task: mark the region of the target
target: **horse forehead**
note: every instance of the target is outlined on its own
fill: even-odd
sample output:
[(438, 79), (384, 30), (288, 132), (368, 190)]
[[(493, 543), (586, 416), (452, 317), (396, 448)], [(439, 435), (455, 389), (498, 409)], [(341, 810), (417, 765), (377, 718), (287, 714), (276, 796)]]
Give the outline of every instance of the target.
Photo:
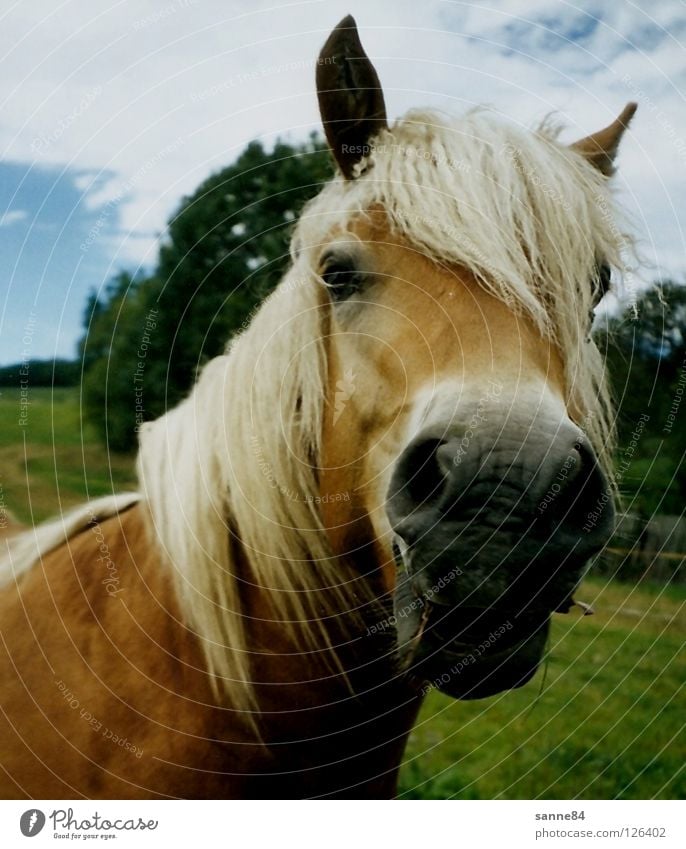
[[(368, 269), (373, 272), (379, 285), (374, 287), (372, 300), (387, 304), (392, 310), (399, 309), (401, 314), (412, 308), (425, 308), (426, 295), (437, 297), (450, 280), (454, 287), (459, 278), (447, 269), (442, 269), (419, 248), (413, 245), (409, 239), (392, 229), (384, 211), (377, 209), (355, 214), (349, 220), (345, 229), (348, 236), (360, 242), (367, 257)], [(340, 239), (341, 233), (332, 233), (332, 239)], [(390, 319), (391, 315), (386, 315), (386, 320)]]
[[(404, 235), (394, 230), (383, 206), (378, 205), (352, 216), (347, 229), (371, 250), (374, 269), (381, 278), (370, 297), (380, 309), (353, 310), (351, 321), (346, 327), (362, 334), (372, 346), (376, 363), (385, 374), (394, 374), (401, 360), (408, 380), (426, 373), (451, 373), (456, 369), (469, 369), (472, 374), (490, 372), (495, 368), (517, 379), (524, 372), (539, 372), (554, 382), (560, 382), (563, 369), (560, 353), (549, 339), (543, 338), (532, 319), (522, 310), (486, 289), (467, 267), (436, 261)], [(368, 354), (368, 345), (361, 345), (360, 353)], [(375, 344), (380, 338), (385, 341), (384, 347)], [(359, 347), (359, 342), (351, 341), (350, 345)]]
[(407, 322), (420, 334), (426, 344), (447, 342), (446, 329), (472, 347), (483, 344), (498, 347), (505, 337), (518, 340), (517, 345), (530, 344), (529, 336), (539, 338), (532, 325), (521, 313), (486, 289), (468, 268), (435, 260), (407, 237), (394, 231), (383, 208), (378, 207), (350, 219), (348, 231), (372, 250), (374, 271), (380, 276), (380, 283), (374, 290), (373, 300), (385, 308), (381, 325), (379, 312), (355, 313), (358, 329), (383, 334), (385, 329), (391, 336), (398, 331), (409, 341), (414, 334), (410, 331)]
[(348, 230), (363, 243), (373, 247), (378, 262), (391, 267), (384, 269), (386, 273), (401, 262), (402, 268), (398, 266), (398, 274), (402, 277), (411, 277), (410, 270), (420, 271), (427, 275), (448, 276), (449, 269), (441, 270), (435, 262), (419, 248), (413, 245), (410, 239), (397, 231), (392, 225), (382, 205), (376, 205), (362, 213), (353, 215), (348, 224)]

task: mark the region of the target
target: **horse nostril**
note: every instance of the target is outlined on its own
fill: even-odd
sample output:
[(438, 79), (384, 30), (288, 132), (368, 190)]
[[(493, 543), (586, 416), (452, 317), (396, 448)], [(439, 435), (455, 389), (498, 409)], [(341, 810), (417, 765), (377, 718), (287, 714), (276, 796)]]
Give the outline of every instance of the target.
[(558, 527), (565, 526), (569, 528), (580, 527), (584, 522), (584, 518), (598, 498), (602, 497), (607, 490), (607, 485), (593, 452), (583, 441), (576, 442), (559, 468), (556, 476), (550, 484), (547, 493), (539, 504), (538, 514), (542, 515), (547, 511), (547, 518)]
[(388, 492), (387, 513), (393, 530), (411, 547), (439, 525), (469, 526), (467, 533), (475, 533), (477, 525), (496, 525), (500, 528), (527, 530), (530, 535), (554, 539), (556, 544), (566, 544), (589, 524), (589, 512), (602, 510), (602, 518), (592, 518), (592, 527), (584, 536), (584, 545), (589, 548), (603, 541), (613, 522), (613, 511), (607, 482), (591, 447), (576, 429), (570, 427), (551, 434), (543, 429), (535, 434), (488, 440), (487, 432), (480, 433), (468, 450), (464, 438), (428, 435), (416, 437), (398, 459)]
[(577, 481), (583, 473), (584, 467), (589, 468), (588, 462), (590, 458), (588, 454), (581, 443), (577, 441), (568, 452), (557, 471), (556, 477), (551, 487), (553, 490), (557, 490), (561, 497), (573, 493), (576, 489), (575, 485)]

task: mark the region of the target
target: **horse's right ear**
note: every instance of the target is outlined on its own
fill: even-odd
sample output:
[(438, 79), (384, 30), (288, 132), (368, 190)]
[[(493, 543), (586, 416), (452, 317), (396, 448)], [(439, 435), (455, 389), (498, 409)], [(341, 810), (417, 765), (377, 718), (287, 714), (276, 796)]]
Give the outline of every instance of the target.
[(335, 158), (344, 176), (348, 179), (353, 179), (355, 165), (370, 151), (369, 142), (371, 137), (387, 126), (385, 103), (379, 78), (361, 43), (353, 16), (347, 15), (331, 33), (319, 55), (316, 72), (317, 90), (320, 112), (326, 137)]
[(570, 146), (579, 152), (592, 164), (606, 176), (611, 176), (614, 172), (614, 161), (622, 137), (637, 109), (637, 103), (629, 102), (618, 117), (607, 127), (574, 143)]

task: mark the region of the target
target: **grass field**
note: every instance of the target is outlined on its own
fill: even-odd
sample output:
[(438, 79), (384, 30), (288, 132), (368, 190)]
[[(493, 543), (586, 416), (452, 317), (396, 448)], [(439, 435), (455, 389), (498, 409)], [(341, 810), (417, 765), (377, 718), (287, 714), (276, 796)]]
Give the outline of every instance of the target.
[[(588, 578), (576, 597), (592, 604), (597, 613), (589, 617), (572, 614), (555, 617), (547, 663), (532, 682), (521, 690), (474, 702), (455, 702), (435, 692), (429, 695), (410, 742), (401, 774), (401, 795), (406, 798), (684, 798), (686, 794), (686, 719), (684, 639), (686, 635), (686, 589), (677, 587), (631, 586)], [(31, 390), (25, 426), (19, 426), (20, 400), (18, 391), (3, 390), (0, 394), (0, 500), (23, 521), (38, 521), (83, 499), (134, 486), (133, 458), (107, 454), (80, 420), (78, 394), (73, 390)]]
[(686, 629), (686, 592), (681, 588), (666, 592), (654, 587), (633, 588), (623, 584), (587, 579), (576, 597), (593, 604), (594, 616), (555, 616), (546, 668), (522, 689), (477, 702), (455, 702), (437, 693), (430, 694), (411, 738), (401, 779), (401, 789), (404, 797), (481, 799), (498, 798), (684, 798), (686, 794), (686, 659), (683, 652)]
[(90, 428), (82, 422), (77, 389), (63, 389), (31, 388), (28, 393), (28, 405), (24, 407), (18, 389), (0, 389), (0, 502), (23, 522), (41, 521), (59, 510), (64, 510), (84, 500), (135, 486), (132, 457), (110, 454), (96, 442)]

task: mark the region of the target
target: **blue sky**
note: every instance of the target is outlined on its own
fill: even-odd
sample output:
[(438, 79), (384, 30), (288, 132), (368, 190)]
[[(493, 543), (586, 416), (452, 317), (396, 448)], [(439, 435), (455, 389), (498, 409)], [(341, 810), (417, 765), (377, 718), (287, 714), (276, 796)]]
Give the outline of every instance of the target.
[(73, 0), (57, 5), (51, 0), (36, 0), (2, 13), (2, 28), (8, 48), (0, 58), (2, 86), (0, 121), (0, 248), (4, 260), (0, 280), (0, 364), (18, 361), (27, 347), (26, 326), (30, 326), (30, 357), (73, 356), (87, 292), (102, 287), (117, 270), (153, 267), (165, 224), (184, 194), (190, 193), (207, 175), (231, 161), (251, 138), (303, 138), (318, 125), (313, 63), (329, 29), (347, 12), (353, 13), (384, 85), (389, 115), (396, 118), (412, 106), (433, 105), (457, 113), (486, 102), (514, 121), (530, 127), (552, 111), (567, 127), (564, 136), (570, 142), (609, 123), (628, 100), (637, 100), (640, 108), (620, 154), (616, 187), (631, 215), (647, 265), (640, 274), (646, 281), (667, 274), (685, 280), (684, 241), (686, 182), (686, 4), (678, 0), (609, 3), (513, 0), (474, 3), (404, 0), (315, 0), (289, 3), (240, 0)]

